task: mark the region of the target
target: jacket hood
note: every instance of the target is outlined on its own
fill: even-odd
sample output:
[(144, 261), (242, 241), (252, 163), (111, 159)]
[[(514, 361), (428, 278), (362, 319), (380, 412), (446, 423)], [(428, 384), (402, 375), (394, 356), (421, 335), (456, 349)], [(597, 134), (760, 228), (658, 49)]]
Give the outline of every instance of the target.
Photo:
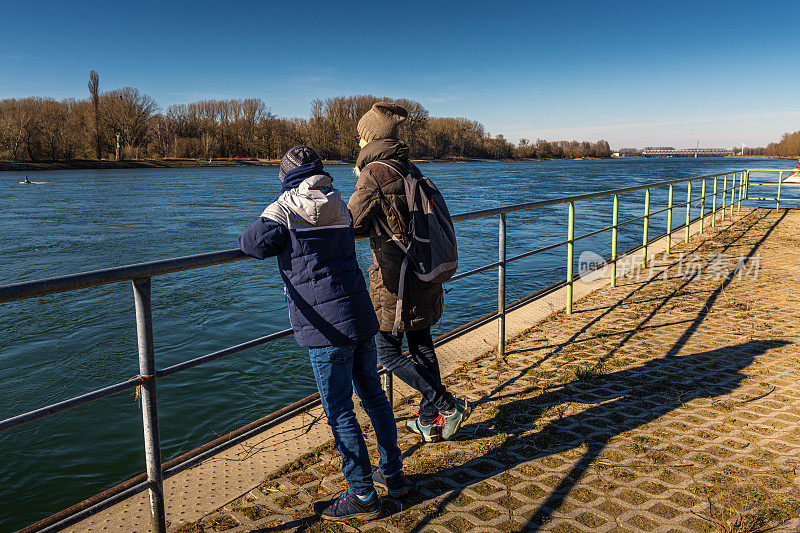
[(382, 160), (395, 160), (407, 165), (409, 164), (409, 149), (401, 140), (394, 138), (385, 138), (372, 141), (363, 147), (359, 153), (356, 163), (356, 168), (360, 170), (373, 161)]
[[(312, 226), (324, 226), (341, 224), (344, 204), (339, 191), (332, 187), (332, 178), (326, 174), (316, 174), (305, 179), (297, 186), (281, 194), (275, 203), (286, 209)], [(295, 225), (288, 216), (286, 220), (281, 217), (277, 217), (276, 207), (273, 203), (261, 215), (278, 221), (292, 229)]]

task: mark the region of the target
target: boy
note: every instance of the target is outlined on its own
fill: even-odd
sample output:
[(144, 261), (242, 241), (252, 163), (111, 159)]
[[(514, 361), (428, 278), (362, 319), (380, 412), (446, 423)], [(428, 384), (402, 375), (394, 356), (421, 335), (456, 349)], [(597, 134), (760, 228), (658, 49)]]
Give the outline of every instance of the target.
[[(332, 187), (332, 178), (324, 171), (321, 159), (313, 149), (300, 145), (288, 151), (281, 161), (279, 177), (283, 185), (281, 194), (239, 238), (239, 247), (245, 254), (261, 259), (276, 255), (289, 303), (289, 314), (296, 341), (308, 349), (322, 404), (334, 437), (336, 447), (342, 458), (342, 470), (349, 488), (333, 500), (316, 502), (315, 510), (323, 519), (336, 520), (355, 518), (366, 520), (378, 517), (381, 506), (373, 484), (384, 487), (391, 496), (401, 496), (408, 492), (400, 458), (393, 412), (379, 381), (374, 338), (378, 324), (355, 253), (354, 237), (348, 210), (337, 189)], [(353, 409), (352, 394), (355, 389), (376, 433), (381, 467), (373, 472), (364, 439)]]

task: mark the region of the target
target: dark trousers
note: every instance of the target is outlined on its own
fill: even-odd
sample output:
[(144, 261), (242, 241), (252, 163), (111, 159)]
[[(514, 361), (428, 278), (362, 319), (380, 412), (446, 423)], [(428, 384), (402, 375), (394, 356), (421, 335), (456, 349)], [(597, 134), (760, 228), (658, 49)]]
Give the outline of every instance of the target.
[(424, 329), (406, 332), (410, 356), (404, 356), (402, 348), (403, 332), (396, 336), (382, 330), (376, 337), (377, 357), (379, 363), (408, 385), (420, 392), (422, 396), (419, 407), (420, 423), (427, 425), (433, 422), (441, 411), (449, 411), (455, 408), (455, 400), (442, 383), (438, 363), (429, 327)]

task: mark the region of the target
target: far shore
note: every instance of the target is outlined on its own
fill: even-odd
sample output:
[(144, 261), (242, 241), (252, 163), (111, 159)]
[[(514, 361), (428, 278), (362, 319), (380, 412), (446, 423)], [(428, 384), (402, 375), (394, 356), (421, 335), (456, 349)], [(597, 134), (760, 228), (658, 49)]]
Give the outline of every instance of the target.
[[(148, 159), (115, 161), (111, 160), (77, 159), (75, 160), (53, 161), (0, 161), (0, 171), (27, 171), (60, 170), (103, 169), (174, 168), (219, 167), (238, 167), (277, 166), (281, 163), (279, 159), (213, 159), (209, 160), (189, 159)], [(454, 158), (450, 159), (426, 159), (414, 160), (415, 163), (466, 162), (477, 162), (508, 161), (510, 160), (502, 160), (467, 158)], [(351, 166), (355, 165), (355, 161), (339, 160), (325, 160), (324, 165), (344, 165)]]
[[(213, 159), (209, 160), (189, 159), (171, 159), (150, 159), (117, 161), (109, 160), (82, 159), (58, 161), (0, 161), (0, 171), (32, 171), (55, 170), (110, 169), (169, 168), (228, 167), (237, 167), (276, 166), (280, 164), (280, 159)], [(444, 159), (414, 159), (414, 163), (446, 163), (479, 162), (536, 161), (546, 161), (552, 159), (489, 159), (467, 158), (448, 158)], [(324, 165), (354, 165), (356, 161), (336, 160), (325, 160)], [(797, 157), (759, 156), (744, 156), (744, 158), (797, 159)], [(638, 157), (634, 156), (612, 159), (633, 159)], [(574, 160), (593, 159), (585, 156)], [(739, 158), (740, 154), (726, 157)], [(551, 160), (570, 160), (565, 158)]]
[[(278, 166), (281, 160), (259, 159), (215, 159), (209, 160), (187, 159), (148, 159), (116, 161), (112, 160), (76, 159), (74, 160), (52, 161), (0, 161), (0, 171), (23, 171), (56, 170), (107, 169), (173, 168), (222, 167)], [(332, 161), (325, 164), (353, 164), (343, 161)]]

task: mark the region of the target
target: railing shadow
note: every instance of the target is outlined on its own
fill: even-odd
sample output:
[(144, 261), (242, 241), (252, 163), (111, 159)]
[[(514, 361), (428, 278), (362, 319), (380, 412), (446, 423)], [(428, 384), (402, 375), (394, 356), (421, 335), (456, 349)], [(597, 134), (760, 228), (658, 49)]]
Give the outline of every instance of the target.
[[(509, 396), (499, 394), (505, 389), (512, 385), (528, 372), (539, 366), (545, 361), (552, 358), (567, 347), (578, 341), (589, 329), (618, 308), (631, 303), (636, 295), (662, 279), (658, 276), (654, 276), (641, 283), (623, 298), (611, 305), (603, 309), (602, 313), (586, 323), (568, 339), (558, 344), (554, 350), (520, 371), (518, 375), (496, 386), (489, 394), (478, 400), (476, 404), (503, 399)], [(659, 299), (659, 303), (621, 340), (620, 345), (626, 342), (642, 329), (674, 298), (685, 293), (685, 289), (690, 285), (694, 278), (689, 277), (669, 294)], [(719, 253), (727, 251), (746, 235), (754, 227), (769, 215), (769, 211), (763, 211), (753, 210), (740, 219), (750, 219), (747, 226), (741, 229), (731, 242), (727, 243)], [(774, 223), (767, 234), (751, 249), (748, 258), (754, 254), (756, 249), (785, 215), (785, 212), (779, 220)], [(697, 243), (687, 253), (693, 254), (701, 249), (703, 241)], [(715, 295), (722, 287), (711, 293), (707, 306), (717, 299)], [(659, 265), (663, 268), (671, 268), (677, 264), (677, 258), (676, 262)], [(695, 318), (691, 323), (690, 328), (696, 329), (697, 325)], [(604, 361), (615, 354), (615, 350), (605, 356)], [(520, 350), (509, 350), (506, 354), (520, 353)], [(704, 318), (707, 311), (701, 313)], [(576, 314), (583, 311), (576, 311)]]
[[(654, 421), (694, 399), (722, 396), (735, 390), (746, 376), (742, 371), (758, 356), (790, 343), (784, 340), (754, 341), (678, 357), (664, 356), (637, 367), (603, 375), (590, 382), (573, 382), (558, 390), (502, 404), (493, 419), (473, 424), (473, 429), (486, 434), (502, 431), (508, 434), (505, 443), (487, 455), (476, 458), (462, 465), (445, 469), (436, 473), (436, 478), (445, 480), (446, 490), (435, 493), (429, 487), (434, 486), (421, 476), (410, 477), (422, 489), (417, 496), (403, 504), (414, 505), (450, 492), (412, 531), (422, 531), (432, 517), (437, 515), (460, 494), (464, 488), (530, 461), (583, 446), (589, 448), (534, 513), (524, 530), (535, 530), (549, 519), (590, 466), (600, 455), (612, 438)], [(533, 434), (529, 433), (545, 410), (565, 402), (586, 403), (598, 404), (581, 412), (552, 421)], [(466, 482), (462, 476), (467, 468), (472, 475)], [(502, 470), (490, 465), (494, 462), (503, 463)]]
[[(487, 469), (487, 459), (500, 460), (506, 470), (532, 460), (585, 445), (588, 449), (532, 516), (525, 529), (535, 531), (559, 509), (565, 497), (579, 481), (592, 462), (599, 457), (611, 438), (653, 421), (694, 399), (725, 395), (735, 390), (746, 376), (741, 371), (751, 364), (755, 357), (788, 344), (785, 340), (751, 341), (737, 345), (681, 356), (676, 355), (696, 331), (721, 293), (735, 278), (737, 271), (732, 271), (712, 292), (679, 339), (658, 358), (637, 367), (603, 375), (594, 382), (573, 382), (556, 391), (545, 392), (534, 397), (512, 401), (502, 405), (497, 415), (490, 420), (470, 425), (486, 433), (501, 430), (510, 434), (505, 443), (489, 455), (476, 458), (463, 465), (449, 468), (436, 473), (436, 477), (450, 480), (448, 490), (431, 493), (431, 483), (421, 483), (424, 488), (410, 505), (448, 494), (412, 531), (420, 531), (468, 486), (491, 477), (503, 471)], [(544, 409), (569, 401), (580, 402), (588, 393), (598, 405), (576, 414), (553, 421), (534, 434), (523, 434), (531, 429)], [(645, 325), (673, 298), (692, 281), (692, 276), (673, 291), (640, 322), (639, 326)], [(769, 216), (769, 211), (763, 211), (763, 216), (755, 216), (749, 225), (735, 229), (737, 233), (723, 250), (743, 239), (754, 226)], [(787, 214), (783, 212), (750, 248), (745, 258), (749, 260)], [(496, 394), (518, 380), (518, 376), (495, 388), (488, 396), (493, 400), (502, 399)], [(480, 476), (462, 484), (457, 481), (465, 468)], [(507, 425), (510, 413), (522, 417), (523, 423), (512, 428)], [(612, 307), (580, 330), (584, 332), (616, 306)], [(564, 438), (561, 442), (551, 443), (552, 436)], [(521, 369), (520, 377), (531, 369)], [(516, 396), (527, 391), (522, 391), (504, 397)]]

